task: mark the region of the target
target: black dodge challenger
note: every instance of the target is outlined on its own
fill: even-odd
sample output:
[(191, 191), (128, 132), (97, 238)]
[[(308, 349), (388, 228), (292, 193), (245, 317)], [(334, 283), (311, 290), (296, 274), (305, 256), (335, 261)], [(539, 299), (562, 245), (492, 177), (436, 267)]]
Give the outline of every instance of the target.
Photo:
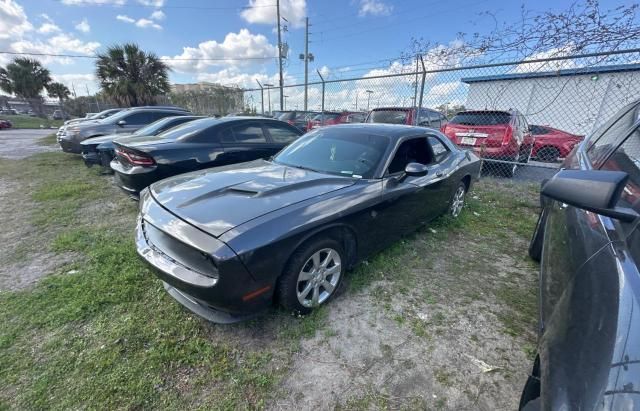
[(141, 210), (136, 231), (137, 251), (157, 272), (170, 295), (194, 312), (214, 322), (232, 322), (258, 311), (276, 300), (287, 309), (303, 314), (328, 301), (334, 294), (347, 270), (365, 257), (381, 249), (402, 235), (447, 212), (456, 217), (460, 214), (467, 193), (479, 172), (480, 161), (473, 153), (459, 149), (438, 131), (420, 127), (377, 124), (355, 124), (320, 128), (301, 137), (269, 161), (263, 160), (188, 173), (155, 183), (141, 193)]

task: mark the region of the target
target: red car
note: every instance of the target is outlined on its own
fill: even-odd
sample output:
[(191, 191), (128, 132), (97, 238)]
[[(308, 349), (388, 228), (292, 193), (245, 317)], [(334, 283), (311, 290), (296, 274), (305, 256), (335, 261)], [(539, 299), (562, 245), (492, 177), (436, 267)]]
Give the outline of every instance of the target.
[(531, 157), (540, 161), (551, 162), (555, 162), (560, 158), (564, 158), (570, 153), (574, 146), (581, 142), (584, 138), (584, 136), (573, 134), (547, 126), (531, 125), (530, 130), (534, 138), (534, 145)]
[(415, 125), (437, 129), (441, 129), (447, 122), (446, 117), (441, 113), (435, 110), (424, 108), (419, 109), (416, 107), (379, 107), (371, 110), (365, 122), (370, 123), (405, 124), (406, 125)]
[(343, 112), (326, 112), (317, 114), (308, 122), (306, 131), (322, 126), (333, 125), (345, 123), (363, 123), (366, 117), (366, 113), (345, 111)]
[(490, 166), (494, 169), (498, 168), (505, 176), (512, 177), (519, 163), (527, 162), (533, 147), (533, 139), (526, 120), (522, 114), (516, 110), (501, 111), (497, 110), (479, 110), (475, 111), (466, 111), (458, 113), (440, 130), (456, 144), (462, 147), (471, 149), (478, 155), (486, 159), (507, 161), (511, 163), (497, 163)]
[(0, 129), (9, 128), (11, 128), (12, 127), (12, 123), (8, 120), (4, 119), (0, 119)]

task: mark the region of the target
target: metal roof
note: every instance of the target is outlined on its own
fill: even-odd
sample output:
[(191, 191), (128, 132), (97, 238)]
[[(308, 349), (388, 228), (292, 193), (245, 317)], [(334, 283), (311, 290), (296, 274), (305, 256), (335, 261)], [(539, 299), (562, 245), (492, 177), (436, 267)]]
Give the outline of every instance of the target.
[(635, 64), (615, 65), (595, 67), (585, 67), (542, 72), (514, 73), (509, 73), (505, 74), (462, 78), (461, 81), (468, 84), (482, 82), (512, 80), (536, 78), (555, 77), (569, 76), (586, 75), (634, 71), (640, 71), (640, 63)]

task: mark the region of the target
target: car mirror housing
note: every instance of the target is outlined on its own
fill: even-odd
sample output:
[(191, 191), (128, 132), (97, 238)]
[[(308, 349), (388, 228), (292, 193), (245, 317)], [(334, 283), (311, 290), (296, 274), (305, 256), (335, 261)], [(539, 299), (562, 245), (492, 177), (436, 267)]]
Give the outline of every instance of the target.
[(121, 120), (116, 123), (116, 124), (120, 126), (123, 126), (127, 124), (127, 122), (125, 120)]
[(406, 176), (412, 176), (416, 177), (425, 176), (428, 172), (428, 167), (425, 165), (420, 163), (412, 162), (413, 163), (408, 163), (405, 168), (404, 172)]
[(542, 195), (572, 206), (623, 221), (632, 221), (640, 215), (630, 208), (616, 207), (629, 177), (627, 173), (619, 171), (591, 170), (561, 170), (543, 186), (541, 191)]

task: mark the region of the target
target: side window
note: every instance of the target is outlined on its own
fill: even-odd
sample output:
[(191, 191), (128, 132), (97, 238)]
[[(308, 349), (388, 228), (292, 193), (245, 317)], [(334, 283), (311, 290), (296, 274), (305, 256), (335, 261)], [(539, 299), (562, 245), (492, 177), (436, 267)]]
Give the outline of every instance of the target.
[(449, 153), (449, 151), (445, 145), (438, 138), (434, 136), (428, 136), (428, 140), (434, 155), (434, 160), (437, 164), (442, 161), (446, 158)]
[(279, 143), (289, 143), (297, 139), (299, 136), (298, 134), (288, 128), (281, 125), (273, 124), (267, 124), (266, 127), (274, 142)]
[(235, 141), (231, 128), (226, 128), (219, 133), (221, 143), (234, 143)]
[(544, 127), (536, 125), (531, 125), (530, 128), (531, 133), (535, 135), (541, 135), (548, 134), (549, 132), (549, 130)]
[(151, 117), (148, 112), (137, 112), (129, 115), (124, 119), (126, 121), (127, 125), (142, 125), (149, 124), (151, 121)]
[(218, 133), (219, 128), (215, 126), (211, 126), (205, 129), (198, 131), (195, 137), (192, 141), (200, 143), (217, 143), (220, 141), (219, 136), (219, 131)]
[(601, 167), (604, 161), (615, 148), (627, 135), (638, 118), (637, 113), (638, 109), (631, 109), (612, 123), (607, 123), (593, 135), (599, 134), (599, 136), (591, 145), (587, 151), (587, 154), (591, 162), (596, 168)]
[(262, 127), (260, 123), (249, 123), (231, 127), (235, 141), (238, 143), (266, 143), (266, 139), (263, 133)]
[(178, 115), (180, 115), (174, 112), (168, 112), (156, 111), (151, 113), (152, 117), (152, 121), (155, 121), (166, 117)]
[(623, 171), (629, 174), (629, 179), (621, 195), (619, 206), (631, 208), (640, 213), (640, 127), (637, 127), (633, 132), (615, 152), (606, 160), (601, 169), (608, 170)]
[(394, 174), (399, 173), (404, 171), (408, 163), (415, 162), (427, 165), (432, 162), (431, 153), (427, 145), (427, 141), (425, 137), (419, 137), (421, 138), (416, 138), (405, 141), (399, 146), (388, 168), (388, 174)]

